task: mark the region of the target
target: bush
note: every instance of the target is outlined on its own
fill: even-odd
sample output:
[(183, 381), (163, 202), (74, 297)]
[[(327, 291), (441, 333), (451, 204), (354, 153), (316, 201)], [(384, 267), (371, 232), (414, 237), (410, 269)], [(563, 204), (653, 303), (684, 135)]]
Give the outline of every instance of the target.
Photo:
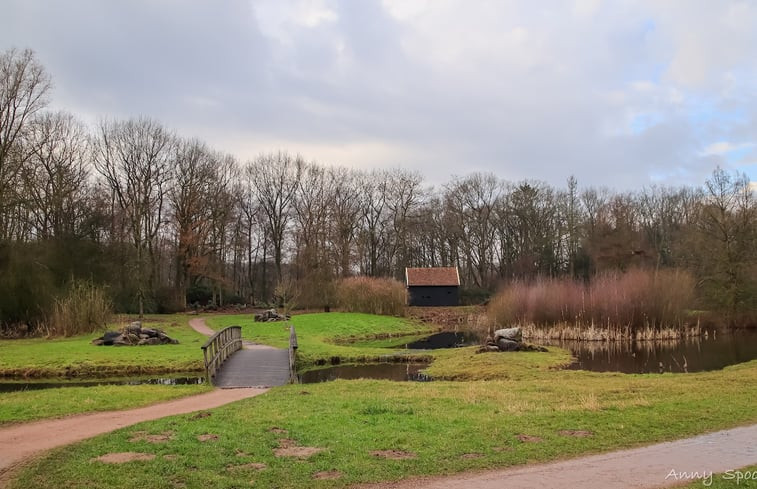
[(636, 269), (623, 273), (609, 273), (596, 276), (588, 285), (568, 279), (542, 279), (530, 284), (519, 282), (512, 284), (494, 296), (489, 304), (488, 313), (490, 320), (498, 326), (523, 325), (549, 326), (558, 324), (635, 330), (643, 328), (652, 329), (683, 327), (694, 297), (694, 279), (689, 273), (679, 270), (644, 270)]
[(348, 312), (360, 312), (372, 314), (400, 316), (404, 315), (407, 298), (404, 284), (396, 280), (388, 278), (375, 278), (362, 276), (343, 279), (337, 285), (336, 295), (338, 308)]
[(106, 295), (103, 289), (89, 282), (79, 281), (74, 281), (71, 285), (66, 296), (55, 301), (52, 312), (46, 324), (49, 335), (58, 336), (71, 336), (89, 333), (104, 329), (112, 314), (112, 304)]

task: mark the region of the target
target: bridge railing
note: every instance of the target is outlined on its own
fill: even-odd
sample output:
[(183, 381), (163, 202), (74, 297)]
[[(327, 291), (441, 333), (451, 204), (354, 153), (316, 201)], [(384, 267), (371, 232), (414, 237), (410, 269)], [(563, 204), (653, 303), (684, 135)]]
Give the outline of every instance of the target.
[(289, 361), (290, 379), (290, 383), (297, 383), (298, 381), (296, 373), (296, 350), (298, 349), (298, 345), (297, 338), (294, 326), (290, 324), (289, 351)]
[(202, 347), (205, 365), (206, 375), (207, 380), (211, 383), (217, 371), (228, 357), (238, 350), (242, 349), (242, 331), (240, 326), (230, 326), (212, 335)]

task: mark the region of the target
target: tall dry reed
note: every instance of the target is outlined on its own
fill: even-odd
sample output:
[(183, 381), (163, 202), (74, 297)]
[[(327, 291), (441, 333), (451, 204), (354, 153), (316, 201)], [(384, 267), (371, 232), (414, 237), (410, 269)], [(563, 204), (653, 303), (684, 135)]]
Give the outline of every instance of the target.
[(74, 281), (69, 288), (66, 296), (56, 300), (52, 312), (49, 316), (46, 325), (48, 335), (55, 336), (70, 336), (89, 333), (104, 329), (112, 314), (112, 303), (102, 288), (85, 281)]
[(360, 276), (341, 280), (337, 285), (336, 295), (338, 307), (346, 312), (359, 312), (383, 315), (403, 316), (405, 312), (406, 298), (406, 290), (404, 284), (396, 280), (388, 278), (376, 278)]
[(607, 273), (596, 276), (589, 285), (567, 279), (542, 279), (530, 284), (518, 282), (509, 286), (493, 297), (487, 311), (490, 322), (497, 326), (521, 325), (531, 330), (533, 334), (550, 330), (550, 337), (580, 336), (585, 339), (647, 338), (677, 336), (677, 332), (687, 329), (687, 311), (691, 306), (694, 296), (694, 279), (689, 273), (679, 270), (644, 270), (636, 269), (623, 273)]

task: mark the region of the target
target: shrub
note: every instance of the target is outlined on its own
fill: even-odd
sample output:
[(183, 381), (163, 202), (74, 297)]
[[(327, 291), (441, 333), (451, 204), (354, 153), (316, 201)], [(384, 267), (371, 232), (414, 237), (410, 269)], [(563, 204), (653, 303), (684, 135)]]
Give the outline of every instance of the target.
[(374, 314), (400, 316), (404, 315), (406, 302), (406, 290), (404, 284), (396, 280), (388, 278), (375, 278), (362, 276), (343, 279), (337, 285), (336, 297), (338, 308), (348, 312), (360, 312)]
[(491, 321), (498, 326), (513, 325), (525, 325), (548, 326), (557, 325), (586, 326), (628, 330), (632, 332), (638, 329), (658, 329), (684, 326), (694, 295), (695, 281), (689, 273), (679, 270), (646, 270), (636, 269), (623, 273), (609, 273), (596, 276), (589, 285), (568, 279), (542, 279), (530, 284), (519, 282), (512, 284), (494, 296), (490, 302), (487, 312)]
[(102, 288), (96, 286), (90, 282), (82, 281), (74, 281), (65, 296), (56, 300), (46, 325), (49, 334), (56, 336), (70, 336), (89, 333), (104, 329), (112, 314), (112, 304)]

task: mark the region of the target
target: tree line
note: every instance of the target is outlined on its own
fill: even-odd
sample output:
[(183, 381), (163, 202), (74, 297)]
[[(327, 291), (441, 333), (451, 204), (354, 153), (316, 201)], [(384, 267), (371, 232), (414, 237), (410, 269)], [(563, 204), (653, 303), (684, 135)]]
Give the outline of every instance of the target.
[(91, 128), (69, 113), (47, 111), (52, 80), (31, 50), (11, 50), (0, 54), (0, 322), (5, 326), (42, 321), (51, 305), (74, 280), (87, 280), (106, 289), (120, 312), (181, 311), (193, 303), (224, 305), (230, 303), (262, 304), (287, 299), (306, 307), (328, 306), (336, 279), (358, 275), (403, 279), (406, 266), (458, 266), (467, 300), (482, 300), (503, 283), (565, 276), (587, 281), (600, 272), (638, 267), (687, 269), (695, 275), (702, 307), (735, 313), (757, 309), (757, 206), (747, 176), (716, 169), (701, 187), (651, 186), (635, 192), (619, 192), (604, 188), (582, 188), (572, 176), (560, 189), (539, 181), (510, 182), (485, 172), (456, 177), (436, 189), (427, 185), (419, 173), (404, 169), (364, 171), (312, 162), (284, 151), (265, 153), (245, 163), (196, 139), (183, 138), (152, 118), (104, 119)]

